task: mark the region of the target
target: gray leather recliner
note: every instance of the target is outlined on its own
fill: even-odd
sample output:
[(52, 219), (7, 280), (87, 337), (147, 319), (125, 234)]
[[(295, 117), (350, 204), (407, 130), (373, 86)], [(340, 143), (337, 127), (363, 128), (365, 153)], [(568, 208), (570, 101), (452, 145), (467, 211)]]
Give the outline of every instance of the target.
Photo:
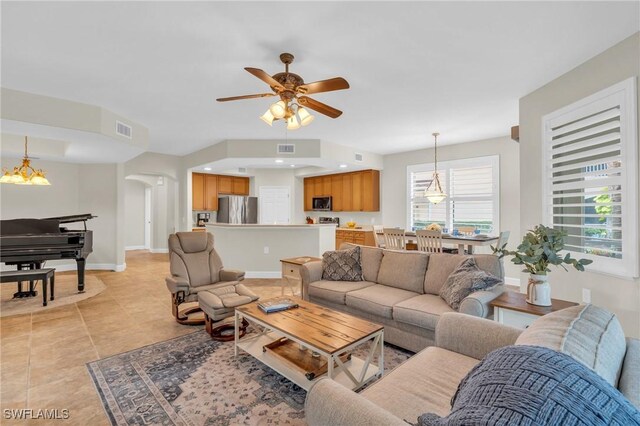
[[(170, 235), (168, 240), (171, 276), (166, 278), (166, 285), (172, 295), (172, 312), (178, 323), (192, 325), (199, 325), (207, 322), (207, 330), (211, 327), (211, 320), (216, 321), (234, 315), (234, 307), (257, 300), (259, 297), (239, 282), (244, 279), (245, 272), (237, 270), (224, 269), (221, 258), (214, 248), (214, 239), (212, 234), (204, 232), (179, 232)], [(181, 311), (179, 307), (181, 303), (200, 301), (200, 307), (190, 307)], [(190, 318), (189, 315), (201, 310), (205, 311), (205, 319), (197, 318)]]

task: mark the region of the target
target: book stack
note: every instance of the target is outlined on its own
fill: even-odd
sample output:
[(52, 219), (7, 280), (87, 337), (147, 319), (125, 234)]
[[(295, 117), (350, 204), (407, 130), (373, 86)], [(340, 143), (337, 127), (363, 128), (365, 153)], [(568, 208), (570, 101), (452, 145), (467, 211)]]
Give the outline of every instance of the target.
[(290, 299), (281, 298), (279, 299), (273, 299), (258, 303), (258, 307), (265, 313), (270, 313), (282, 311), (295, 308), (299, 306), (296, 302)]

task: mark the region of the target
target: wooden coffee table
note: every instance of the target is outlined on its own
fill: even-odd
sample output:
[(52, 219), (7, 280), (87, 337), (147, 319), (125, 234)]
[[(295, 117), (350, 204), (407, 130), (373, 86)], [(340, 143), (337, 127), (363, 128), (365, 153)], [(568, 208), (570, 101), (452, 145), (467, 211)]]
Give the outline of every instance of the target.
[[(326, 372), (327, 376), (351, 389), (358, 389), (377, 377), (382, 377), (384, 369), (383, 344), (383, 326), (309, 302), (296, 298), (292, 298), (299, 304), (298, 308), (280, 312), (266, 314), (257, 306), (257, 302), (241, 306), (235, 309), (235, 357), (240, 348), (307, 391), (315, 381)], [(248, 320), (258, 331), (241, 338), (238, 333), (242, 318)], [(355, 348), (368, 343), (369, 347), (364, 360), (350, 354)], [(378, 357), (377, 366), (372, 361), (377, 352)]]

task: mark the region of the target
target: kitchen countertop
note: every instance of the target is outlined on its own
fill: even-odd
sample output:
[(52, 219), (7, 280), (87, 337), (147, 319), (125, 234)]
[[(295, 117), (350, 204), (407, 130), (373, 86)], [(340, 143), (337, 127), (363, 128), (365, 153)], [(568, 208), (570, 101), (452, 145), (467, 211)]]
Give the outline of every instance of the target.
[(373, 228), (356, 228), (342, 227), (338, 227), (337, 230), (353, 231), (366, 232), (373, 232)]
[(330, 227), (335, 228), (335, 224), (274, 224), (237, 224), (215, 223), (211, 223), (206, 225), (209, 227), (214, 227), (237, 228), (241, 229), (262, 228), (304, 228), (311, 229), (321, 227)]

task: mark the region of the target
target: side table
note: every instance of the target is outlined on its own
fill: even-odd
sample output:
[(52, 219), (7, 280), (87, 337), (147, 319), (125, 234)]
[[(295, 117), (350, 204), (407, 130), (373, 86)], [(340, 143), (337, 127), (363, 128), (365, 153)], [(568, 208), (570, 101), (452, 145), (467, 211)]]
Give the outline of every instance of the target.
[(293, 282), (295, 283), (295, 287), (299, 288), (301, 294), (301, 287), (302, 279), (300, 273), (301, 266), (309, 262), (322, 260), (319, 258), (306, 256), (302, 257), (281, 259), (282, 273), (282, 278), (281, 295), (284, 295), (285, 284), (287, 284), (291, 291), (292, 295), (296, 295)]
[(527, 328), (533, 321), (542, 316), (565, 308), (578, 305), (577, 303), (556, 299), (552, 299), (552, 305), (547, 307), (533, 305), (526, 302), (526, 295), (522, 293), (507, 291), (489, 303), (494, 309), (494, 321), (510, 326), (523, 329)]

